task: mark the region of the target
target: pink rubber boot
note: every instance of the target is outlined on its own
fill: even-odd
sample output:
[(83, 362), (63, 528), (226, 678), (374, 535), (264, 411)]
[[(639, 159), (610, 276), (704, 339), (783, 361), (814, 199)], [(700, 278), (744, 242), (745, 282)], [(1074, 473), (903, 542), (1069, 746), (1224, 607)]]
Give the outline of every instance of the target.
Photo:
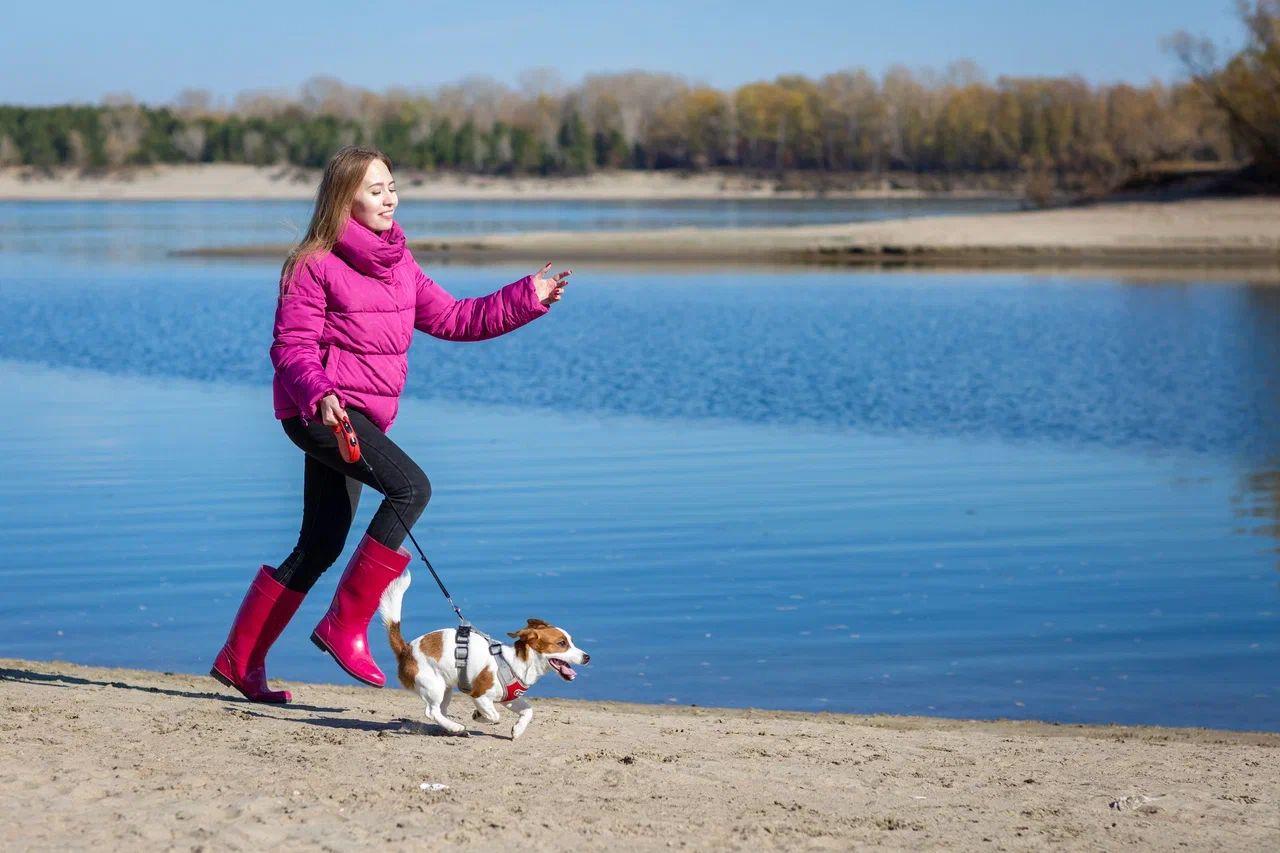
[(296, 612), (305, 594), (285, 587), (273, 579), (273, 567), (263, 564), (249, 587), (233, 622), (226, 642), (216, 657), (209, 674), (225, 685), (234, 688), (252, 701), (272, 703), (288, 703), (291, 699), (290, 691), (274, 691), (269, 688), (265, 671), (266, 653)]
[(328, 652), (350, 676), (379, 688), (385, 684), (385, 677), (369, 652), (367, 630), (370, 621), (378, 606), (381, 595), (388, 585), (404, 571), (412, 556), (403, 547), (394, 551), (365, 533), (340, 580), (329, 609), (311, 635), (312, 642), (323, 651)]

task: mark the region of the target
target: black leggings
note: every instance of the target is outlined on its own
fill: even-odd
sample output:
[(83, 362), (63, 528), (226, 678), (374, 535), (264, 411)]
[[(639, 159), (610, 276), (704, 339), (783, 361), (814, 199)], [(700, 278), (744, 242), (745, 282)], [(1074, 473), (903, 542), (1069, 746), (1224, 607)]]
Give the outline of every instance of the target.
[(387, 491), (367, 530), (368, 536), (393, 549), (399, 548), (408, 533), (395, 514), (397, 509), (405, 524), (412, 526), (423, 512), (431, 496), (431, 483), (420, 468), (358, 408), (345, 408), (360, 443), (362, 457), (377, 473), (376, 481), (362, 463), (348, 464), (341, 458), (333, 431), (318, 420), (305, 425), (298, 416), (281, 420), (287, 436), (305, 452), (303, 518), (297, 546), (272, 574), (275, 580), (294, 590), (307, 592), (342, 553), (357, 507), (363, 483), (378, 489), (378, 479)]

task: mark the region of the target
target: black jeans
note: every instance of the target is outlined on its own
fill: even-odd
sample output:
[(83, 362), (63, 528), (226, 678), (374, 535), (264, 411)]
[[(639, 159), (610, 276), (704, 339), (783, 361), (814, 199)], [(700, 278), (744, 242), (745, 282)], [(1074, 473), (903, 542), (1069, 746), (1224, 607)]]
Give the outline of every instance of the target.
[(431, 497), (431, 484), (422, 470), (358, 408), (345, 408), (359, 440), (362, 458), (377, 472), (376, 481), (362, 463), (348, 464), (341, 458), (335, 433), (319, 420), (304, 424), (299, 416), (285, 419), (281, 423), (288, 437), (305, 452), (302, 526), (296, 547), (275, 571), (272, 577), (292, 590), (307, 592), (342, 553), (358, 504), (363, 483), (378, 489), (378, 480), (387, 491), (367, 530), (368, 536), (394, 550), (400, 546), (408, 534), (395, 512), (411, 527), (420, 516)]

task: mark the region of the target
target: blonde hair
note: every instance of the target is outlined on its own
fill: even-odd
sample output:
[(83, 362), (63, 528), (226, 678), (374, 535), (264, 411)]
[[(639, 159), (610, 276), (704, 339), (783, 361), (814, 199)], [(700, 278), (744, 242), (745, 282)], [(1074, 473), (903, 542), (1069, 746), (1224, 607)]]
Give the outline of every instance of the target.
[(296, 267), (311, 255), (332, 250), (336, 243), (346, 222), (352, 202), (371, 162), (376, 159), (380, 160), (391, 170), (392, 164), (389, 158), (377, 148), (349, 145), (341, 148), (333, 154), (326, 165), (316, 196), (315, 205), (308, 230), (302, 241), (291, 250), (283, 265), (280, 278), (280, 298), (287, 296), (289, 283)]

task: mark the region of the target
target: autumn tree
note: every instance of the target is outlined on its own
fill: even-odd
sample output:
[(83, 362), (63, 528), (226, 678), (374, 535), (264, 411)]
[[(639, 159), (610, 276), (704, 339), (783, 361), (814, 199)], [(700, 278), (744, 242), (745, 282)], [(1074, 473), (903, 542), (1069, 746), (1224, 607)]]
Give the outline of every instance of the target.
[(1232, 133), (1248, 152), (1263, 173), (1273, 178), (1280, 178), (1280, 0), (1238, 0), (1238, 12), (1247, 32), (1245, 48), (1220, 64), (1213, 44), (1206, 39), (1196, 39), (1186, 33), (1178, 33), (1170, 39), (1170, 45), (1188, 70), (1194, 82), (1226, 116)]

